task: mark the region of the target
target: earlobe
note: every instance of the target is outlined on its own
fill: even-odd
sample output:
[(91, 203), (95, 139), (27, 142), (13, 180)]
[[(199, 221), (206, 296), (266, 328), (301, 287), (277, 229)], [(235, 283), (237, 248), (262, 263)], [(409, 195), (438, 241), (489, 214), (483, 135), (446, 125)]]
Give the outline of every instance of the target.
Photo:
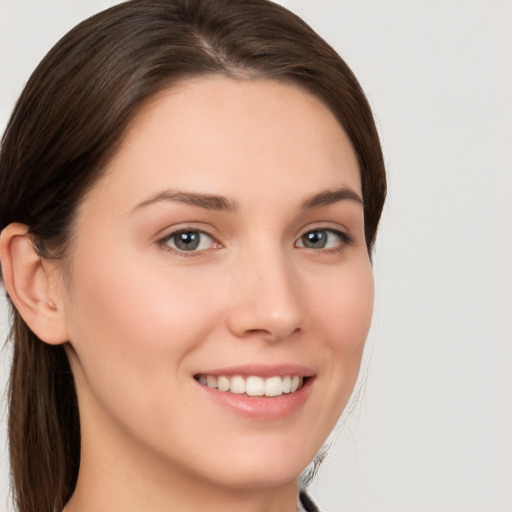
[(35, 248), (27, 226), (19, 223), (11, 223), (0, 233), (0, 255), (4, 284), (8, 294), (18, 311), (30, 329), (43, 341), (50, 344), (61, 344), (68, 341), (68, 335), (63, 315), (63, 305), (58, 298), (56, 280), (52, 279), (40, 256)]

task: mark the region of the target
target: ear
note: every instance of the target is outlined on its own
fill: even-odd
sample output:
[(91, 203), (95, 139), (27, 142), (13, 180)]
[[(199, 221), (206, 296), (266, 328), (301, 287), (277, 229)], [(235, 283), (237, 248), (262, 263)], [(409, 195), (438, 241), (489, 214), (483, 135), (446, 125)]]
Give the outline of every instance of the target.
[(44, 342), (54, 345), (65, 343), (68, 339), (68, 334), (63, 313), (63, 302), (59, 297), (63, 296), (59, 291), (59, 283), (54, 266), (45, 265), (35, 248), (27, 226), (19, 223), (11, 223), (0, 233), (0, 258), (5, 288), (14, 305), (30, 329)]

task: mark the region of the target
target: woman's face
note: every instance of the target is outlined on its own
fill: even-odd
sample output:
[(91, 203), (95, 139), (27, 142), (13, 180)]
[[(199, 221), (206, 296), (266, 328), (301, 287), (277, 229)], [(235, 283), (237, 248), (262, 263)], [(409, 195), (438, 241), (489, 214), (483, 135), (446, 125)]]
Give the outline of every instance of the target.
[(272, 81), (234, 81), (223, 77), (191, 80), (152, 99), (136, 117), (105, 175), (96, 183), (79, 207), (70, 253), (69, 276), (65, 285), (65, 317), (70, 343), (68, 350), (78, 389), (83, 437), (83, 464), (98, 457), (106, 467), (118, 464), (118, 471), (165, 475), (239, 488), (282, 484), (294, 480), (321, 447), (347, 402), (355, 382), (372, 313), (373, 281), (365, 240), (358, 163), (349, 140), (332, 113), (314, 97), (295, 86)]

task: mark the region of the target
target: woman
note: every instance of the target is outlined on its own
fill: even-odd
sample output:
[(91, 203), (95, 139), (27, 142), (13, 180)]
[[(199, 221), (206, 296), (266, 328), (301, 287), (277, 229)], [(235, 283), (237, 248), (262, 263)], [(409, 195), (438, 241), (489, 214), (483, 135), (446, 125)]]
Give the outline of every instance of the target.
[(9, 437), (15, 500), (19, 511), (216, 510), (276, 511), (315, 510), (308, 497), (299, 491), (298, 477), (314, 457), (338, 419), (353, 390), (371, 317), (373, 292), (370, 256), (385, 195), (385, 175), (380, 145), (369, 106), (354, 76), (336, 53), (296, 16), (267, 0), (133, 0), (100, 13), (76, 27), (51, 50), (33, 74), (19, 100), (4, 136), (1, 155), (0, 254), (4, 284), (12, 304), (14, 353), (10, 384)]

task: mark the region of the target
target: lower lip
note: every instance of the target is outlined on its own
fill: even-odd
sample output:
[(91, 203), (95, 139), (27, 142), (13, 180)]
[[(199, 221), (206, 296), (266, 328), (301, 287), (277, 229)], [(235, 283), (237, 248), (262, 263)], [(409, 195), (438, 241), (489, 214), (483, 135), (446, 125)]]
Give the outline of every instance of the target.
[(309, 377), (300, 389), (292, 393), (271, 397), (262, 396), (252, 397), (245, 394), (238, 394), (222, 391), (197, 383), (206, 394), (214, 401), (222, 406), (227, 408), (240, 415), (255, 419), (268, 420), (281, 419), (292, 415), (301, 409), (307, 400), (312, 388), (314, 377)]

